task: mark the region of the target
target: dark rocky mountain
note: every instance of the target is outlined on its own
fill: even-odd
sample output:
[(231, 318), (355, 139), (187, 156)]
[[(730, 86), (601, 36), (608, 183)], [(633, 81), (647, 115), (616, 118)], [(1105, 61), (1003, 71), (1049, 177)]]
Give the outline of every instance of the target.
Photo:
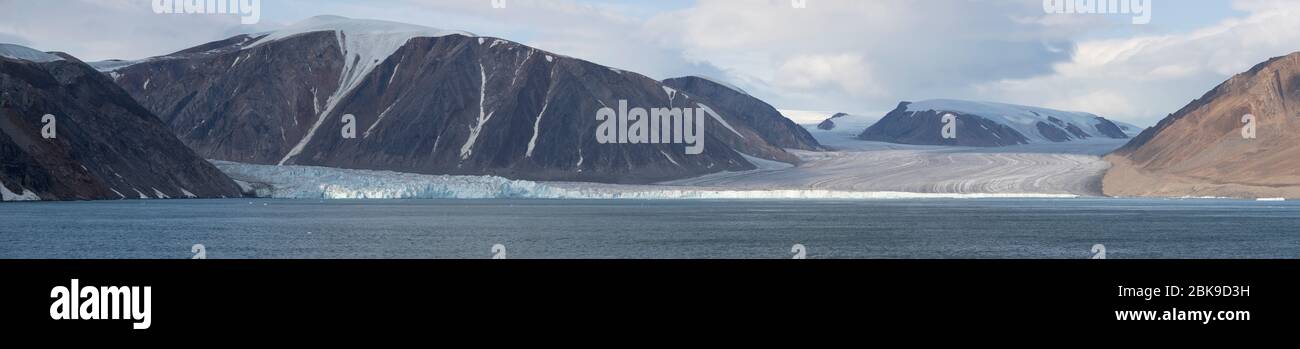
[[(46, 53), (15, 45), (0, 44), (0, 195), (5, 200), (66, 200), (213, 197), (241, 197), (240, 188), (212, 165), (184, 146), (160, 120), (109, 79), (88, 65), (68, 55)], [(46, 138), (44, 130), (53, 131), (53, 138)], [(51, 123), (44, 116), (48, 114), (54, 116)]]
[[(1131, 136), (1124, 129), (1137, 130), (1133, 126), (1114, 122), (1092, 114), (998, 103), (951, 100), (930, 100), (915, 103), (903, 102), (893, 111), (859, 135), (859, 139), (866, 140), (919, 145), (944, 145), (986, 147), (995, 147), (1037, 143), (1059, 143), (1093, 138), (1126, 139)], [(946, 139), (942, 136), (943, 117), (950, 114), (956, 117), (956, 138)]]
[(738, 88), (703, 77), (690, 76), (664, 80), (664, 85), (705, 103), (722, 114), (734, 116), (735, 122), (744, 125), (758, 133), (768, 143), (782, 148), (804, 150), (824, 150), (814, 137), (805, 129), (783, 115), (774, 107)]
[(836, 113), (830, 117), (820, 123), (816, 126), (818, 129), (827, 131), (834, 130), (837, 126), (834, 120), (845, 117), (850, 115), (846, 113)]
[[(1105, 158), (1113, 164), (1102, 182), (1105, 194), (1115, 196), (1163, 196), (1167, 197), (1202, 196), (1250, 198), (1300, 198), (1300, 136), (1300, 81), (1300, 52), (1267, 61), (1231, 78), (1131, 140), (1128, 144)], [(1254, 116), (1254, 138), (1244, 137), (1243, 130), (1248, 125), (1243, 122), (1247, 114)]]
[[(792, 129), (767, 129), (786, 126), (778, 112), (771, 116), (762, 104), (703, 83), (681, 80), (678, 89), (647, 77), (540, 50), (505, 40), (389, 22), (330, 17), (317, 17), (267, 35), (241, 36), (138, 62), (110, 62), (103, 69), (147, 108), (156, 112), (181, 140), (206, 158), (247, 163), (307, 165), (433, 174), (496, 175), (514, 179), (644, 183), (756, 168), (745, 156), (792, 163), (800, 161), (782, 148), (817, 149), (816, 142)], [(618, 108), (620, 100), (637, 108), (708, 107), (721, 117), (706, 119), (703, 154), (687, 155), (683, 144), (600, 144), (596, 138), (596, 111), (604, 107)], [(344, 115), (355, 116), (356, 138), (343, 137)]]

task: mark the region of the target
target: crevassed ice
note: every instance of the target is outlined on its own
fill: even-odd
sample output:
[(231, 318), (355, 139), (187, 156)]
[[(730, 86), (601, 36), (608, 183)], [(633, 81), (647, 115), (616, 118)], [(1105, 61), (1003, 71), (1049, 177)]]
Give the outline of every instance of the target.
[(564, 199), (905, 199), (950, 198), (1074, 198), (1074, 195), (1030, 194), (942, 194), (887, 192), (861, 192), (826, 190), (736, 190), (721, 188), (660, 186), (636, 186), (582, 183), (555, 183), (514, 180), (492, 176), (449, 176), (416, 174), (385, 171), (357, 170), (304, 166), (277, 166), (245, 164), (221, 161), (211, 161), (220, 169), (238, 181), (264, 183), (272, 188), (258, 195), (276, 198), (303, 199), (493, 199), (497, 198)]

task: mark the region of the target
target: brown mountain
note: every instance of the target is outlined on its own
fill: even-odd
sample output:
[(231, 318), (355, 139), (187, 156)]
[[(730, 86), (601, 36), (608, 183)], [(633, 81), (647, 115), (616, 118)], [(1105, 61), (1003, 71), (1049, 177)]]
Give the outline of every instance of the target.
[[(1272, 59), (1230, 79), (1135, 138), (1127, 145), (1105, 158), (1114, 166), (1106, 175), (1103, 182), (1105, 194), (1115, 196), (1212, 196), (1249, 198), (1300, 197), (1300, 114), (1300, 52)], [(1247, 113), (1255, 116), (1256, 139), (1243, 138), (1243, 117)]]

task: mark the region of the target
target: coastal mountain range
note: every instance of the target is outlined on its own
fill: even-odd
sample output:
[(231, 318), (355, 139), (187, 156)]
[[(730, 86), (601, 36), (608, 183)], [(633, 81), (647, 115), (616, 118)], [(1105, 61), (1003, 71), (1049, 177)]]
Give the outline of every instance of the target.
[[(70, 55), (0, 43), (0, 197), (5, 201), (238, 197), (253, 189), (230, 178), (221, 169), (245, 174), (346, 173), (421, 175), (454, 185), (472, 177), (528, 192), (535, 189), (530, 181), (681, 186), (709, 193), (717, 188), (769, 190), (784, 182), (796, 189), (965, 192), (983, 190), (1028, 192), (1054, 185), (1054, 194), (1178, 197), (1300, 198), (1300, 111), (1300, 53), (1274, 58), (1232, 78), (1147, 130), (1090, 113), (990, 102), (938, 99), (902, 103), (879, 119), (842, 112), (801, 126), (769, 104), (724, 81), (695, 75), (661, 80), (502, 39), (392, 22), (321, 15), (270, 33), (239, 35), (161, 56), (132, 61), (112, 60), (87, 64)], [(694, 156), (681, 143), (603, 144), (596, 138), (598, 109), (619, 107), (701, 109), (704, 151)], [(992, 176), (979, 181), (936, 171), (938, 167)], [(409, 182), (403, 192), (442, 192)], [(300, 187), (302, 194), (329, 188)], [(956, 137), (942, 136), (947, 125)], [(361, 197), (365, 189), (346, 188)]]
[[(817, 141), (764, 102), (716, 82), (690, 77), (658, 81), (645, 76), (537, 49), (508, 40), (391, 22), (322, 15), (269, 34), (238, 36), (166, 55), (134, 62), (106, 62), (99, 67), (147, 108), (157, 114), (181, 140), (205, 158), (254, 164), (303, 165), (429, 174), (495, 175), (514, 179), (619, 183), (650, 183), (720, 172), (756, 169), (750, 158), (796, 164), (801, 160), (784, 149), (820, 149)], [(687, 155), (682, 144), (599, 144), (595, 135), (597, 110), (621, 104), (643, 108), (708, 108), (720, 117), (706, 120), (703, 155)], [(339, 129), (349, 122), (355, 122), (357, 137), (348, 139)]]

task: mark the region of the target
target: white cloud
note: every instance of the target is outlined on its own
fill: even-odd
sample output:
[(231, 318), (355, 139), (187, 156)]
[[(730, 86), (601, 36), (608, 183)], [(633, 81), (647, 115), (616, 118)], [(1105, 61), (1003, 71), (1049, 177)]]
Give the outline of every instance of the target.
[(1300, 50), (1300, 1), (1240, 1), (1233, 7), (1250, 12), (1244, 18), (1228, 19), (1209, 27), (1177, 35), (1146, 36), (1080, 42), (1071, 61), (1056, 65), (1052, 74), (1024, 79), (1006, 79), (980, 84), (977, 95), (984, 98), (1093, 112), (1145, 125), (1151, 125), (1197, 98), (1226, 79), (1268, 59)]
[[(892, 109), (898, 101), (937, 98), (981, 99), (1087, 111), (1148, 126), (1229, 77), (1271, 57), (1300, 50), (1300, 0), (1237, 0), (1231, 7), (1246, 14), (1188, 32), (1172, 33), (1152, 29), (1179, 19), (1157, 6), (1150, 26), (1132, 26), (1127, 16), (1045, 15), (1038, 0), (928, 1), (902, 0), (809, 0), (808, 9), (793, 9), (788, 0), (698, 0), (692, 3), (638, 2), (594, 0), (509, 0), (507, 9), (493, 9), (489, 0), (393, 0), (362, 3), (338, 0), (264, 0), (264, 26), (240, 26), (236, 16), (154, 15), (146, 0), (82, 0), (36, 1), (0, 0), (0, 40), (71, 53), (84, 59), (137, 58), (163, 54), (242, 32), (261, 31), (322, 13), (390, 20), (502, 37), (559, 53), (659, 78), (702, 74), (730, 81), (777, 106), (790, 109), (855, 111)], [(1162, 1), (1160, 6), (1197, 6), (1191, 3)]]
[(805, 92), (812, 92), (829, 88), (842, 90), (854, 95), (869, 96), (877, 96), (882, 92), (872, 78), (868, 64), (861, 56), (852, 54), (840, 54), (836, 55), (802, 55), (789, 58), (777, 70), (774, 85), (780, 88)]
[(135, 59), (172, 52), (229, 36), (239, 30), (250, 30), (256, 26), (239, 26), (239, 16), (154, 14), (150, 1), (122, 0), (76, 0), (42, 1), (0, 0), (0, 40), (18, 42), (41, 50), (66, 52), (85, 60), (99, 60), (112, 58)]
[(700, 0), (692, 8), (661, 14), (645, 22), (646, 32), (653, 33), (659, 46), (676, 48), (690, 59), (705, 60), (729, 73), (729, 78), (756, 95), (784, 108), (818, 110), (891, 110), (900, 100), (968, 96), (974, 84), (1009, 78), (1027, 78), (1052, 72), (1053, 63), (1067, 61), (1074, 45), (1061, 33), (1075, 30), (1076, 23), (1049, 31), (1044, 23), (1016, 19), (1043, 17), (1041, 3), (1008, 0), (927, 2), (904, 0), (845, 1), (810, 1), (807, 9), (792, 9), (789, 1), (773, 0), (760, 1)]

